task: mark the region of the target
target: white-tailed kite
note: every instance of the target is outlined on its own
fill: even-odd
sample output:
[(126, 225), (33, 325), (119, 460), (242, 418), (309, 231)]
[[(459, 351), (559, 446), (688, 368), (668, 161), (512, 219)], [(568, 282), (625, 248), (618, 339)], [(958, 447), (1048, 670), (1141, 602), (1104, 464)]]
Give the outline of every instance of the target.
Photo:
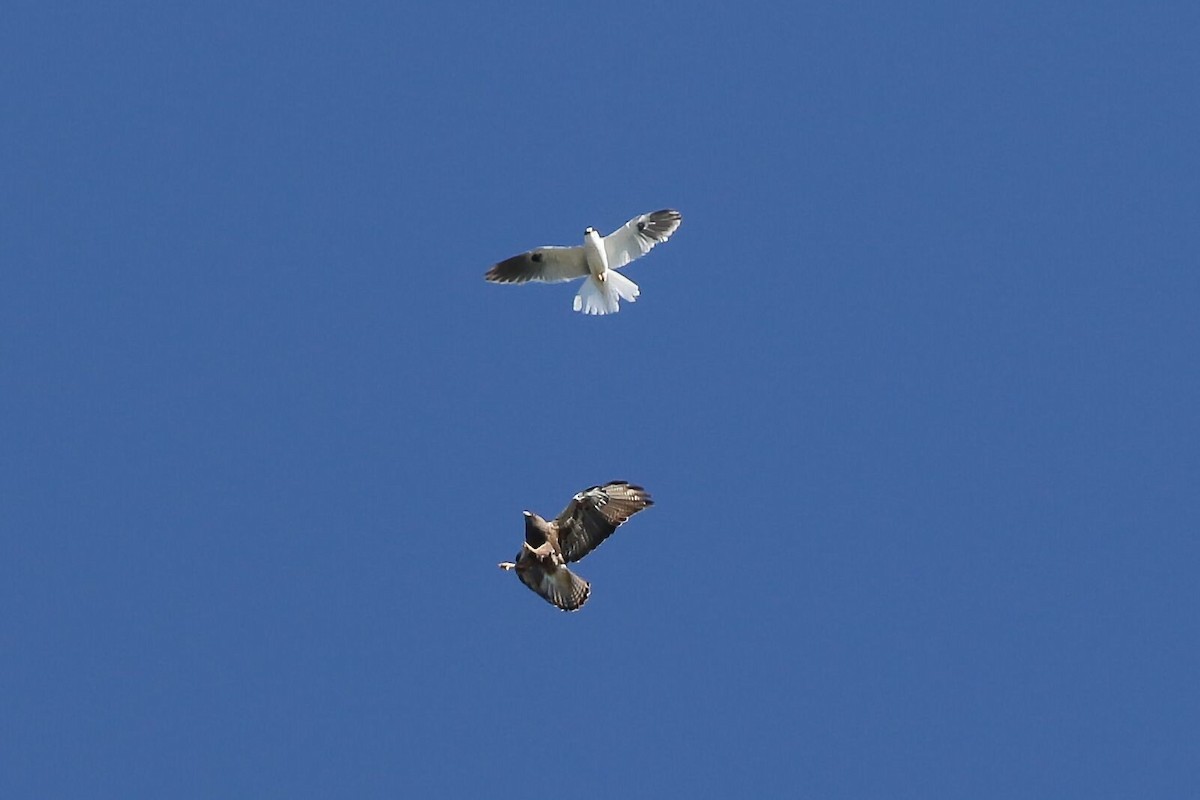
[(587, 277), (574, 300), (573, 310), (600, 315), (619, 312), (619, 298), (632, 302), (640, 295), (638, 285), (615, 271), (647, 253), (658, 243), (667, 241), (681, 223), (681, 213), (672, 209), (664, 209), (636, 217), (608, 236), (601, 237), (596, 229), (589, 227), (585, 230), (583, 245), (571, 247), (553, 246), (540, 247), (510, 258), (493, 266), (484, 276), (489, 281), (499, 283), (522, 283), (530, 281), (558, 282)]
[(525, 511), (525, 541), (514, 562), (501, 562), (499, 568), (514, 571), (522, 582), (549, 602), (565, 611), (577, 611), (587, 600), (590, 594), (590, 584), (569, 570), (565, 564), (578, 561), (597, 547), (623, 523), (635, 514), (652, 505), (653, 501), (643, 488), (623, 481), (614, 481), (602, 486), (593, 486), (575, 495), (560, 515), (551, 522), (532, 512)]

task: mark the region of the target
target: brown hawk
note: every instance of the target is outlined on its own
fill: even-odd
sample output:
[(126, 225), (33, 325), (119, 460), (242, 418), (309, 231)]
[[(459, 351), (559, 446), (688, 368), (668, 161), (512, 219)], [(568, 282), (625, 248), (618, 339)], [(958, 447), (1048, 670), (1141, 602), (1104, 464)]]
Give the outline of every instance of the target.
[(580, 560), (598, 546), (622, 524), (635, 514), (652, 505), (653, 501), (643, 488), (623, 481), (616, 481), (600, 486), (593, 486), (575, 495), (558, 517), (550, 522), (527, 509), (524, 513), (526, 530), (524, 543), (514, 562), (499, 563), (500, 569), (513, 570), (525, 585), (562, 610), (575, 612), (586, 602), (590, 594), (590, 584), (569, 570), (565, 565)]

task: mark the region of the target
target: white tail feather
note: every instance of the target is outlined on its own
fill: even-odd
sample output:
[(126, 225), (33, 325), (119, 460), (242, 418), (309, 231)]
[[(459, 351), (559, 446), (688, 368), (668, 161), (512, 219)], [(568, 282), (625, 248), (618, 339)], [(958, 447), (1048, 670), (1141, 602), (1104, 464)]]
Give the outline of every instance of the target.
[(621, 298), (629, 302), (635, 302), (640, 293), (639, 288), (635, 283), (620, 273), (610, 270), (607, 272), (607, 283), (619, 294)]
[(592, 275), (587, 276), (574, 300), (573, 307), (575, 311), (581, 311), (586, 314), (602, 315), (619, 312), (619, 298), (633, 303), (640, 294), (638, 287), (633, 281), (610, 269), (606, 274), (606, 281), (602, 284)]

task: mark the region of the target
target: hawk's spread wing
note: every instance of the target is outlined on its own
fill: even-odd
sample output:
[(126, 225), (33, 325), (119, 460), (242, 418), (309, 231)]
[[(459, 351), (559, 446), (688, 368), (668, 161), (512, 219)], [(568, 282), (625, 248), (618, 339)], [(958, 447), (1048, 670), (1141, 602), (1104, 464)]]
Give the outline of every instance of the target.
[(582, 277), (588, 274), (588, 267), (582, 246), (566, 247), (548, 246), (538, 248), (512, 257), (496, 264), (484, 275), (487, 281), (501, 283), (522, 283), (530, 281), (559, 282)]
[(631, 516), (653, 504), (653, 500), (643, 488), (623, 481), (616, 481), (602, 486), (595, 486), (577, 494), (553, 523), (558, 529), (559, 547), (566, 562), (578, 561), (600, 544)]
[(678, 211), (671, 209), (664, 209), (635, 217), (620, 228), (603, 238), (609, 269), (619, 269), (633, 260), (647, 254), (656, 244), (667, 241), (681, 224), (682, 216)]
[(528, 563), (517, 570), (518, 576), (525, 585), (551, 603), (564, 611), (578, 610), (586, 601), (590, 594), (590, 584), (562, 565), (552, 569), (541, 563), (535, 558), (530, 558)]

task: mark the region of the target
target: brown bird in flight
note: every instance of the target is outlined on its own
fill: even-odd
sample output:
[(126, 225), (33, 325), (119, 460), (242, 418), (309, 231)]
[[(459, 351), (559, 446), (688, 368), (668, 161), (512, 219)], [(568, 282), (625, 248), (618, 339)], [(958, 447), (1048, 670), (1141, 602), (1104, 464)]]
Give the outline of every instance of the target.
[(527, 509), (524, 513), (526, 528), (525, 541), (514, 562), (501, 562), (498, 567), (505, 570), (515, 570), (518, 577), (525, 585), (562, 610), (575, 612), (586, 602), (590, 594), (590, 584), (567, 569), (566, 564), (580, 560), (598, 546), (630, 517), (654, 503), (644, 488), (621, 481), (615, 481), (601, 486), (593, 486), (575, 495), (558, 517), (550, 522)]

